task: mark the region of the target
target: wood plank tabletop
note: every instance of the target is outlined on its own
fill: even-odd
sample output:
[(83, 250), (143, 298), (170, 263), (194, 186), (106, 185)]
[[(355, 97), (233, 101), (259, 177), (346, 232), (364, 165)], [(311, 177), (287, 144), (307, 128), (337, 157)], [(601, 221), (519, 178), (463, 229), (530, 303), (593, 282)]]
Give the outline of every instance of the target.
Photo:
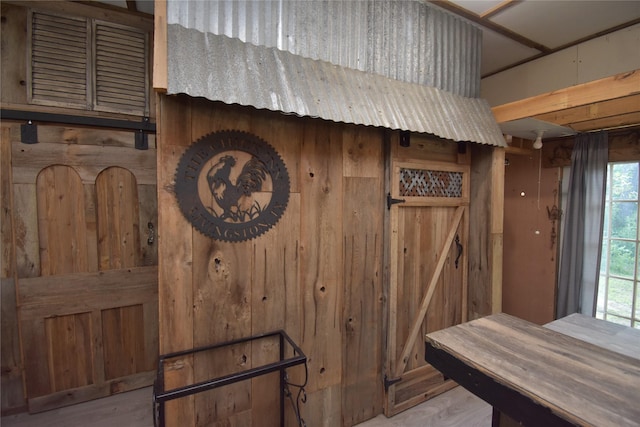
[[(611, 350), (594, 344), (505, 314), (500, 313), (431, 333), (426, 336), (427, 352), (427, 362), (432, 357), (437, 365), (440, 356), (455, 358), (455, 363), (442, 365), (449, 369), (448, 375), (494, 406), (511, 416), (519, 410), (510, 406), (507, 401), (515, 395), (501, 392), (505, 390), (516, 393), (537, 405), (535, 412), (547, 412), (553, 419), (557, 418), (569, 425), (592, 426), (638, 426), (640, 422), (640, 360)], [(477, 381), (468, 381), (473, 372), (464, 372), (468, 367), (499, 385), (498, 392), (478, 386)], [(506, 397), (507, 404), (500, 407), (495, 403), (499, 393)]]
[(608, 349), (640, 360), (640, 330), (584, 315), (575, 313), (565, 317), (551, 322), (544, 325), (545, 327), (573, 337)]

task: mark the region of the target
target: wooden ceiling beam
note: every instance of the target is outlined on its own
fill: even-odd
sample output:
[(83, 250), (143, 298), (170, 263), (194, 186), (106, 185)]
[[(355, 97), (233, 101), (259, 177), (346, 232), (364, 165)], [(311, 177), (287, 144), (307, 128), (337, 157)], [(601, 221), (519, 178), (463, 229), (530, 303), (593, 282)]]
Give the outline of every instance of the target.
[(595, 103), (534, 116), (535, 119), (556, 124), (563, 126), (572, 126), (572, 124), (584, 122), (598, 119), (611, 118), (611, 117), (634, 112), (640, 112), (640, 94), (625, 97), (613, 99)]
[(505, 0), (500, 3), (479, 15), (483, 19), (488, 19), (517, 4), (522, 2), (522, 0)]
[(631, 112), (610, 117), (606, 117), (572, 124), (569, 126), (576, 131), (580, 132), (584, 132), (596, 130), (604, 130), (636, 125), (640, 123), (640, 112)]
[(488, 19), (484, 19), (480, 16), (448, 0), (430, 0), (429, 2), (434, 4), (448, 11), (463, 17), (506, 37), (528, 47), (538, 50), (543, 53), (547, 53), (552, 52), (550, 48), (527, 38), (504, 27), (495, 23)]
[(618, 74), (605, 78), (516, 101), (491, 108), (496, 120), (500, 123), (518, 119), (538, 116), (542, 114), (549, 113), (617, 98), (640, 94), (640, 69)]

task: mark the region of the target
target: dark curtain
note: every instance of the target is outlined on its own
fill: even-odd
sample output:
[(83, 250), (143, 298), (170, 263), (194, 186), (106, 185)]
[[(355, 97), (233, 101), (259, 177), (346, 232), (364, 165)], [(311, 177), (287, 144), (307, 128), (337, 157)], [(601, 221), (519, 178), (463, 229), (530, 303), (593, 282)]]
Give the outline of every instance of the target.
[(561, 318), (573, 313), (580, 313), (591, 316), (595, 316), (601, 253), (608, 153), (608, 135), (606, 131), (578, 134), (573, 151), (564, 224), (557, 293), (556, 318)]

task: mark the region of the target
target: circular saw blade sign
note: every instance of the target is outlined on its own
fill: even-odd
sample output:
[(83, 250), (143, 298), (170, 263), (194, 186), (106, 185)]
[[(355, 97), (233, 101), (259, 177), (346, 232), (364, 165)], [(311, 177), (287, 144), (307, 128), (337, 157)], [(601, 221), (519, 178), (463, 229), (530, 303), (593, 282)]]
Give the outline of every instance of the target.
[(203, 234), (218, 240), (237, 242), (255, 238), (269, 230), (283, 215), (289, 199), (290, 181), (286, 166), (277, 152), (265, 141), (254, 135), (239, 131), (219, 131), (202, 137), (189, 147), (182, 156), (176, 171), (175, 182), (175, 192), (181, 211), (190, 223)]

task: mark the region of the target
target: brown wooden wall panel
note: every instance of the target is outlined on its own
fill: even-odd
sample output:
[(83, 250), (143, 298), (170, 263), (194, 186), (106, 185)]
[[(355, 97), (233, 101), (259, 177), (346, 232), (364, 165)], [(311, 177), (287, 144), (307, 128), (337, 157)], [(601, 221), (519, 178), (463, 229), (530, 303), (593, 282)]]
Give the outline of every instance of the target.
[[(172, 187), (176, 166), (182, 154), (192, 139), (191, 128), (191, 103), (188, 98), (174, 97), (170, 101), (163, 99), (158, 105), (158, 123), (171, 123), (171, 126), (158, 128), (158, 227), (161, 232), (158, 243), (159, 290), (159, 353), (164, 354), (194, 348), (193, 321), (193, 278), (191, 272), (191, 266), (193, 262), (192, 227), (179, 210)], [(166, 389), (170, 389), (186, 384), (193, 383), (193, 357), (184, 357), (168, 365), (164, 373)], [(195, 425), (194, 397), (190, 396), (167, 403), (167, 425), (177, 425), (181, 422), (187, 425)]]
[(27, 64), (25, 60), (25, 56), (27, 43), (27, 13), (26, 8), (18, 7), (3, 2), (0, 6), (3, 19), (2, 32), (2, 36), (3, 40), (10, 40), (13, 42), (5, 44), (0, 52), (2, 66), (0, 68), (0, 89), (3, 103), (15, 103), (26, 104), (27, 100), (26, 86), (23, 84), (26, 80)]
[(26, 278), (40, 276), (40, 253), (38, 235), (38, 215), (36, 191), (35, 181), (30, 184), (14, 184), (13, 189), (13, 204), (14, 208), (13, 219), (15, 231), (16, 268), (18, 278)]
[(104, 345), (104, 377), (108, 380), (147, 371), (153, 371), (155, 367), (155, 358), (148, 352), (153, 349), (145, 345), (145, 331), (144, 306), (141, 304), (124, 307), (120, 307), (101, 311), (102, 337)]
[[(154, 322), (150, 324), (146, 313), (134, 313), (135, 323), (144, 317), (144, 324), (123, 323), (117, 328), (112, 328), (115, 312), (106, 315), (108, 324), (102, 325), (104, 310), (116, 310), (125, 304), (142, 306), (153, 315), (157, 296), (157, 268), (153, 266), (128, 269), (39, 277), (21, 280), (19, 289), (20, 315), (25, 366), (27, 389), (30, 397), (46, 396), (66, 387), (76, 389), (84, 385), (94, 384), (96, 388), (101, 388), (105, 379), (104, 365), (115, 350), (103, 348), (115, 340), (123, 339), (127, 342), (114, 343), (131, 354), (144, 354), (144, 364), (135, 366), (147, 370), (153, 369), (156, 358), (157, 330)], [(131, 337), (118, 338), (120, 333), (130, 334), (135, 327), (137, 335), (144, 326), (145, 338)], [(113, 360), (108, 372), (124, 368), (113, 366)], [(65, 378), (69, 369), (73, 373)], [(89, 376), (87, 369), (92, 370)]]
[(139, 219), (139, 203), (136, 179), (132, 173), (125, 169), (118, 167), (110, 167), (101, 172), (96, 179), (97, 212), (98, 232), (98, 254), (100, 270), (117, 269), (138, 266), (142, 265)]
[(115, 146), (84, 145), (56, 143), (41, 143), (28, 145), (14, 139), (12, 142), (13, 146), (13, 177), (14, 183), (33, 183), (41, 170), (53, 164), (67, 165), (74, 168), (84, 184), (95, 185), (96, 177), (105, 169), (116, 165), (132, 172), (135, 176), (138, 184), (156, 185), (156, 159), (154, 150), (145, 150), (125, 149)]
[[(342, 393), (342, 416), (344, 425), (354, 425), (373, 417), (382, 412), (382, 389), (373, 385), (381, 383), (380, 368), (383, 362), (382, 340), (383, 334), (383, 306), (385, 302), (382, 285), (382, 217), (379, 212), (383, 197), (383, 183), (380, 177), (364, 178), (344, 178), (345, 203), (343, 208), (344, 276), (345, 280), (343, 313), (342, 318), (344, 329)], [(377, 155), (363, 157), (380, 161), (381, 147), (380, 135), (376, 130), (366, 134), (367, 139), (362, 142), (365, 147), (373, 151)]]
[[(301, 155), (301, 211), (301, 272), (300, 285), (302, 290), (303, 320), (302, 339), (300, 343), (308, 354), (308, 364), (310, 375), (308, 389), (310, 393), (331, 387), (341, 383), (343, 362), (343, 353), (334, 349), (342, 348), (344, 330), (341, 319), (344, 293), (342, 229), (343, 178), (342, 151), (342, 133), (337, 126), (326, 126), (324, 122), (306, 120)], [(331, 412), (340, 410), (332, 407)]]
[(87, 237), (85, 216), (84, 191), (79, 175), (71, 168), (66, 166), (50, 166), (40, 172), (37, 181), (37, 203), (41, 274), (45, 276), (89, 271)]
[(94, 369), (92, 357), (92, 342), (94, 338), (92, 331), (91, 313), (82, 313), (52, 317), (44, 319), (45, 332), (47, 345), (46, 350), (48, 354), (47, 359), (49, 366), (49, 383), (51, 391), (55, 392), (89, 385), (94, 383)]

